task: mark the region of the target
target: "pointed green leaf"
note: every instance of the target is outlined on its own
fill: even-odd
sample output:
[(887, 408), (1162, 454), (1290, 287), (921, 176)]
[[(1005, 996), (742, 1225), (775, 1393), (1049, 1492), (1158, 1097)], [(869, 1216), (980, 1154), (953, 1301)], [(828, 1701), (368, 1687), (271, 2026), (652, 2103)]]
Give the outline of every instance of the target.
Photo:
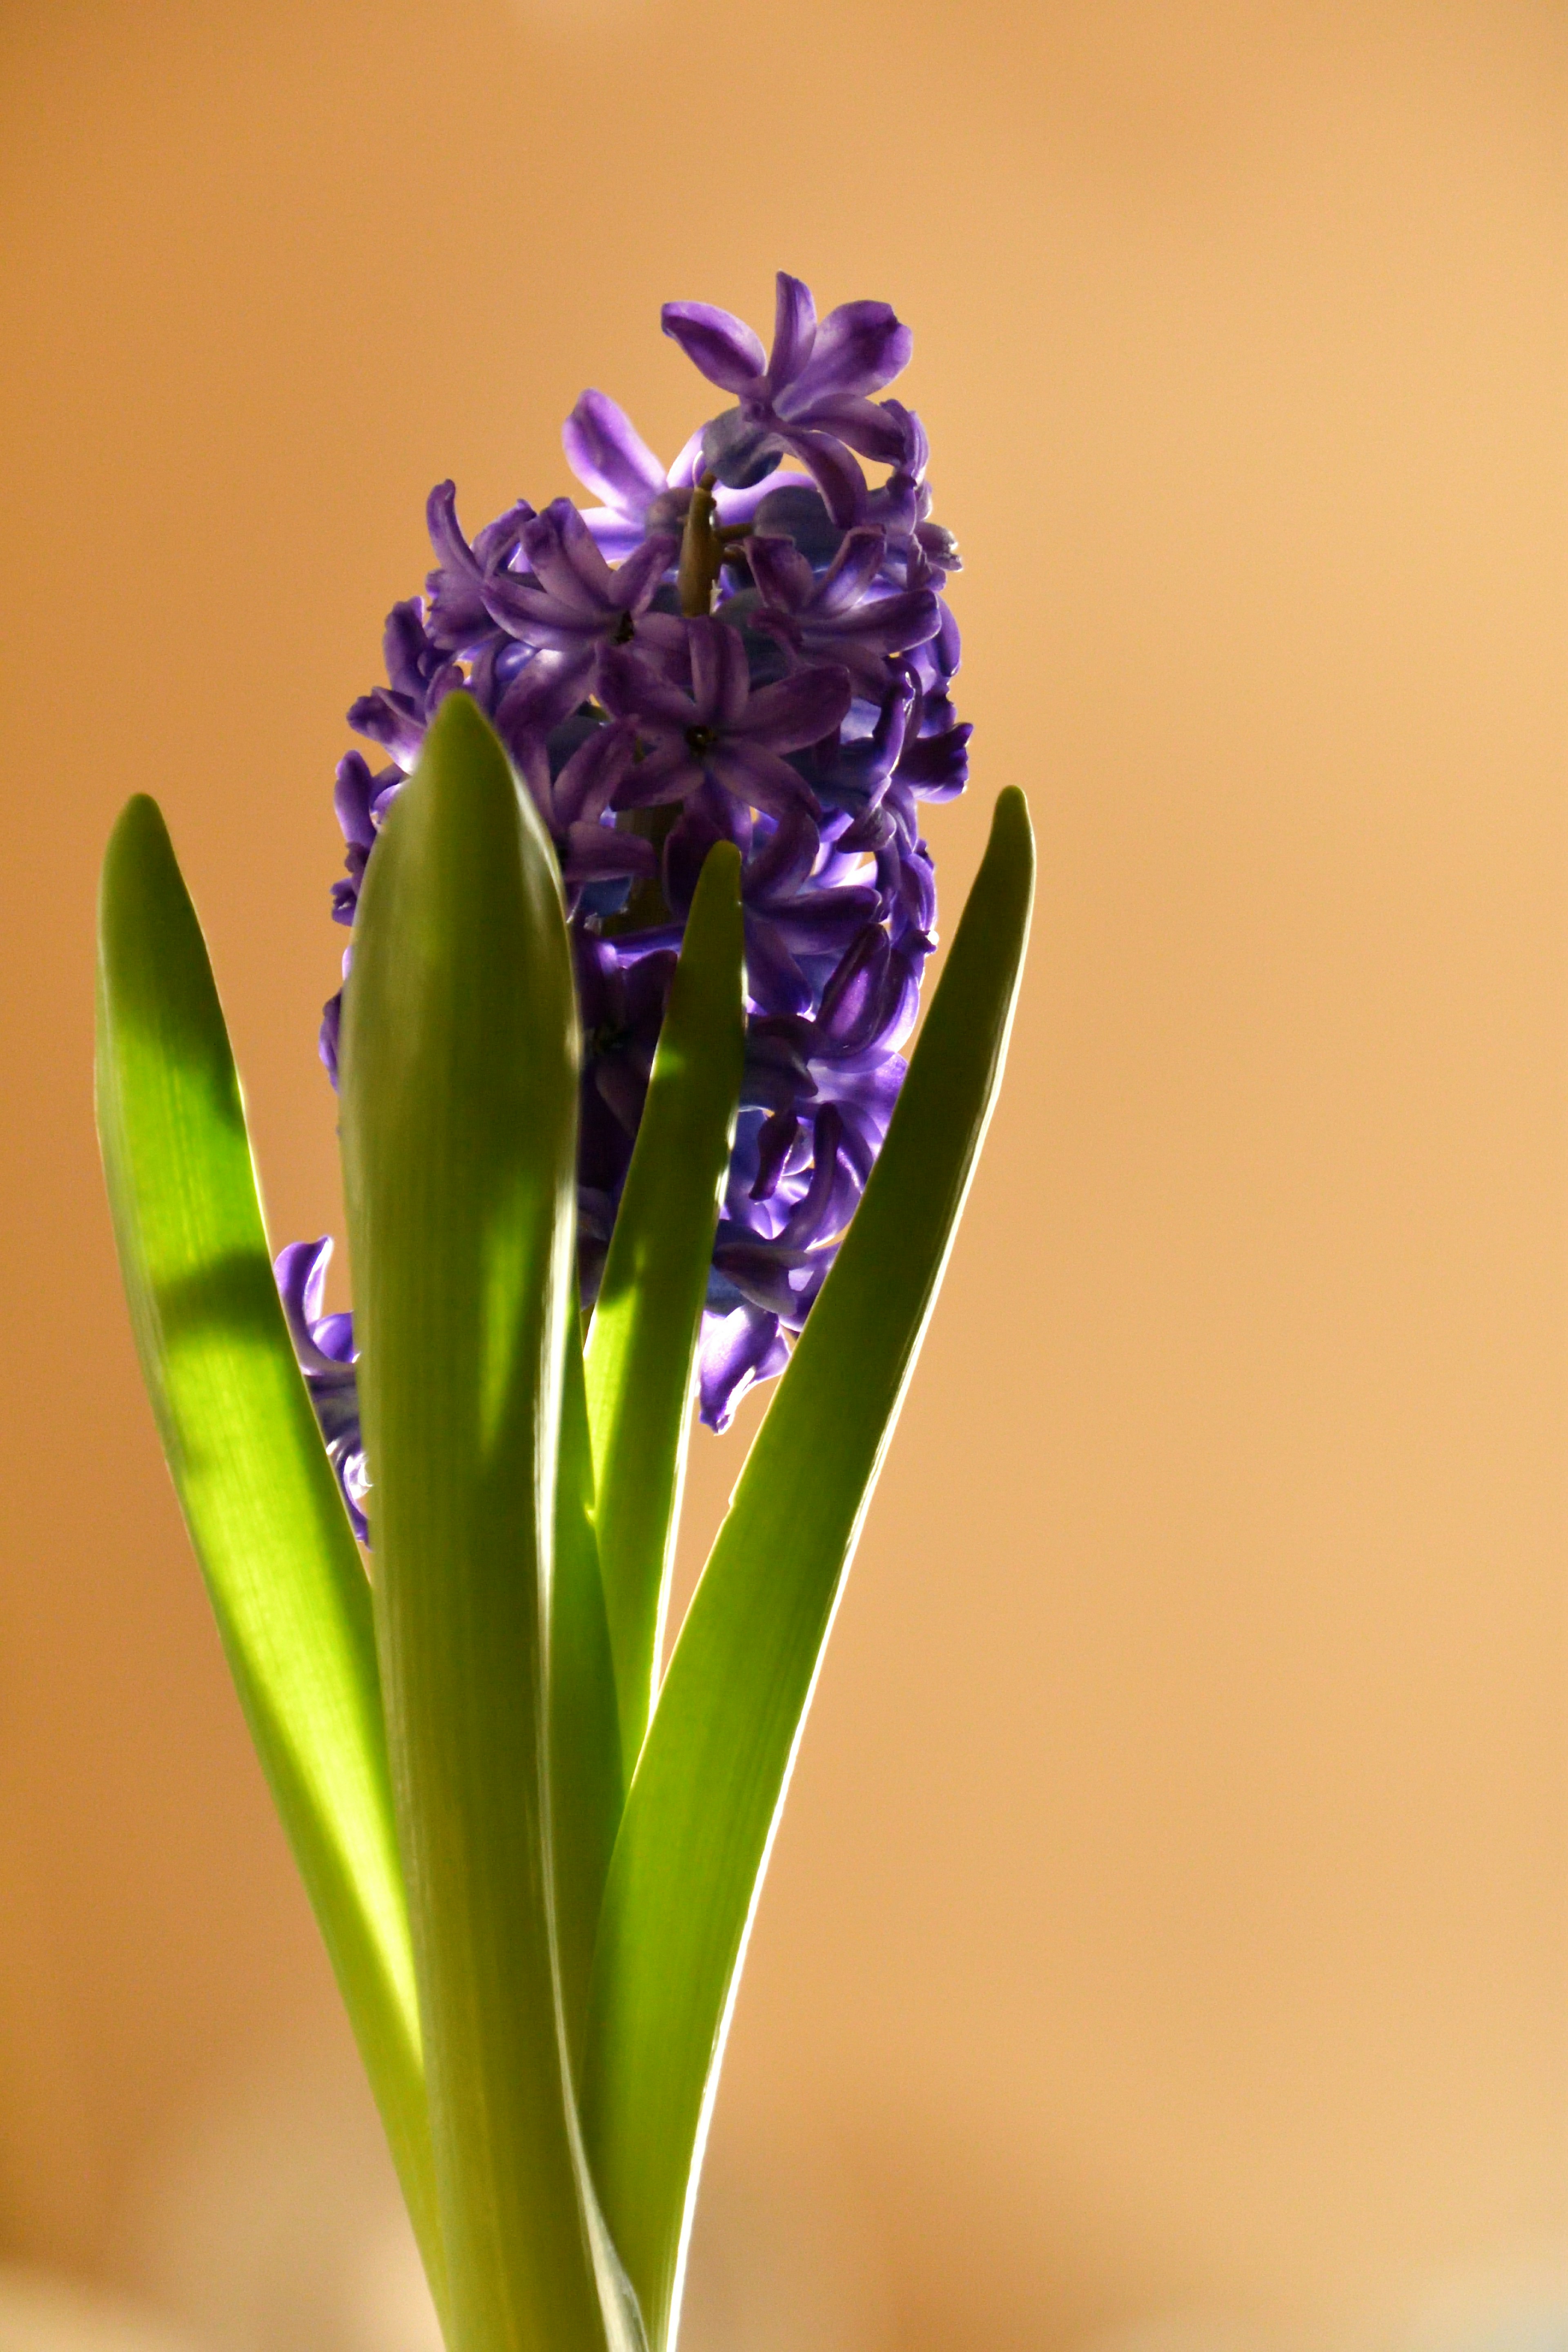
[(707, 856), (691, 905), (635, 1149), (617, 1213), (586, 1350), (587, 1393), (597, 1493), (595, 1521), (620, 1710), (622, 1752), (630, 1768), (640, 1748), (652, 1700), (679, 1510), (695, 1351), (721, 1199), (733, 1138), (744, 1051), (743, 948), (737, 849), (721, 842)]
[(594, 1484), (578, 1317), (566, 1318), (551, 1635), (551, 1695), (552, 1818), (560, 1964), (569, 2051), (580, 2060), (597, 1920), (625, 1793), (614, 1672), (594, 1523)]
[(642, 2305), (654, 2352), (671, 2341), (700, 2156), (742, 1955), (798, 1739), (842, 1584), (935, 1297), (1001, 1076), (1027, 931), (1033, 884), (1033, 839), (1022, 794), (1000, 795), (991, 837), (868, 1191), (756, 1439), (672, 1657), (628, 1797), (608, 1881), (595, 1964), (583, 2090), (584, 2132), (606, 2217)]
[(143, 1376), (246, 1717), (323, 1933), (376, 2096), (438, 2301), (440, 2253), (406, 1907), (395, 1843), (367, 1582), (294, 1355), (272, 1275), (238, 1082), (203, 938), (156, 803), (140, 795), (126, 805), (108, 846), (100, 891), (97, 1092), (100, 1133), (118, 1247)]
[(344, 1005), (342, 1127), (375, 1564), (376, 1623), (401, 1843), (410, 1897), (453, 2339), (462, 2352), (600, 2352), (607, 2337), (567, 2075), (555, 1951), (547, 1806), (545, 1693), (563, 1324), (572, 1302), (578, 1040), (572, 965), (554, 856), (531, 800), (471, 698), (457, 693), (443, 703), (369, 862)]

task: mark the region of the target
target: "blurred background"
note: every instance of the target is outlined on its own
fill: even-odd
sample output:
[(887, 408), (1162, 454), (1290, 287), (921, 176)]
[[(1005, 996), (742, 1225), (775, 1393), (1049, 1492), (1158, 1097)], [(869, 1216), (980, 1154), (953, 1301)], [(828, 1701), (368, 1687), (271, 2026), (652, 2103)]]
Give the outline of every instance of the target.
[[(689, 2352), (1557, 2352), (1568, 2343), (1568, 1628), (1564, 1610), (1563, 16), (1529, 0), (9, 0), (0, 10), (1, 445), (8, 574), (0, 773), (0, 2352), (434, 2352), (435, 2335), (325, 1964), (246, 1742), (135, 1374), (95, 1162), (89, 1094), (92, 906), (100, 845), (128, 792), (161, 797), (208, 929), (250, 1097), (276, 1241), (340, 1229), (331, 1108), (313, 1035), (337, 970), (331, 778), (389, 604), (423, 581), (425, 492), (451, 473), (467, 522), (570, 488), (558, 424), (585, 383), (616, 394), (667, 457), (712, 402), (657, 323), (666, 297), (714, 299), (766, 326), (779, 265), (833, 302), (883, 296), (911, 323), (940, 518), (959, 533), (973, 786), (930, 821), (950, 929), (1004, 781), (1032, 793), (1044, 881), (1007, 1090), (828, 1660), (761, 1913), (721, 2096), (691, 2284)], [(696, 1439), (682, 1570), (688, 1583), (736, 1475), (755, 1409), (732, 1437)]]

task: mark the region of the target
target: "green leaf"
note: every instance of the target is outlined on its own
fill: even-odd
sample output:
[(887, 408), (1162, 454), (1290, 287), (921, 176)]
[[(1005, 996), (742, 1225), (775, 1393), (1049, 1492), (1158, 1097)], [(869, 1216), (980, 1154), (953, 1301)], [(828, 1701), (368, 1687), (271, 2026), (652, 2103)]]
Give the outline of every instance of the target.
[(546, 1660), (564, 1323), (572, 1309), (578, 1027), (570, 951), (553, 852), (532, 804), (471, 698), (446, 699), (369, 861), (344, 1004), (342, 1127), (375, 1563), (376, 1625), (402, 1848), (408, 1884), (454, 2344), (464, 2352), (600, 2352), (616, 2321), (601, 2279), (568, 2080), (554, 1941), (546, 1774)]
[(597, 1495), (595, 1521), (620, 1712), (622, 1753), (630, 1767), (640, 1750), (652, 1702), (678, 1518), (695, 1353), (720, 1203), (732, 1143), (744, 1053), (743, 955), (739, 852), (722, 842), (710, 850), (697, 886), (661, 1030), (651, 1081), (613, 1233), (586, 1350), (587, 1391)]
[(934, 1300), (1000, 1080), (1028, 927), (1033, 885), (1033, 840), (1022, 794), (1000, 795), (988, 846), (867, 1192), (759, 1433), (671, 1660), (629, 1794), (607, 1884), (594, 1970), (583, 2093), (584, 2129), (605, 2212), (641, 2304), (655, 2352), (673, 2336), (696, 2174), (742, 1956), (806, 1708), (843, 1582)]
[(444, 2289), (406, 1904), (397, 1856), (367, 1582), (289, 1337), (271, 1269), (239, 1087), (204, 940), (156, 803), (139, 795), (123, 809), (106, 854), (100, 905), (97, 1085), (100, 1133), (119, 1253), (142, 1372), (247, 1722), (324, 1937), (381, 2111), (437, 2301)]
[(593, 1517), (594, 1484), (578, 1317), (566, 1318), (551, 1636), (551, 1693), (552, 1811), (559, 1954), (569, 2052), (580, 2060), (599, 1909), (625, 1794), (614, 1673)]

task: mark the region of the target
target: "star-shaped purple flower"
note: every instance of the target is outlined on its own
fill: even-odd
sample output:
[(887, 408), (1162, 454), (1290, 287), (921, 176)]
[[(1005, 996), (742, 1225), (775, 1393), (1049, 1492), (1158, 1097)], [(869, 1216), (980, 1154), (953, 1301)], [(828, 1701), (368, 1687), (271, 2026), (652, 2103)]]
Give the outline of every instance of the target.
[(751, 618), (752, 627), (775, 636), (796, 662), (835, 662), (848, 671), (858, 696), (878, 702), (892, 683), (888, 656), (906, 651), (936, 635), (941, 621), (936, 592), (929, 588), (871, 593), (885, 560), (886, 538), (879, 529), (857, 528), (847, 533), (826, 571), (818, 575), (789, 538), (754, 533), (745, 541), (746, 556), (762, 601)]
[(620, 795), (621, 806), (636, 807), (685, 800), (710, 778), (740, 802), (780, 816), (799, 809), (815, 819), (820, 813), (815, 795), (784, 756), (834, 732), (847, 715), (852, 697), (849, 677), (842, 667), (817, 667), (753, 689), (742, 636), (717, 619), (692, 618), (684, 623), (687, 683), (683, 686), (630, 647), (612, 647), (601, 656), (600, 692), (608, 709), (637, 721), (637, 733), (650, 747), (631, 771)]
[(847, 528), (866, 511), (867, 486), (851, 452), (896, 467), (908, 452), (907, 412), (896, 404), (882, 407), (867, 396), (892, 381), (910, 362), (913, 336), (885, 302), (858, 301), (839, 305), (819, 325), (811, 292), (802, 281), (782, 271), (777, 275), (774, 336), (768, 354), (753, 331), (731, 313), (706, 303), (675, 302), (663, 306), (662, 326), (710, 382), (738, 396), (738, 416), (732, 424), (721, 418), (708, 429), (703, 455), (721, 480), (741, 485), (767, 472), (780, 447), (796, 455), (819, 484), (836, 521)]

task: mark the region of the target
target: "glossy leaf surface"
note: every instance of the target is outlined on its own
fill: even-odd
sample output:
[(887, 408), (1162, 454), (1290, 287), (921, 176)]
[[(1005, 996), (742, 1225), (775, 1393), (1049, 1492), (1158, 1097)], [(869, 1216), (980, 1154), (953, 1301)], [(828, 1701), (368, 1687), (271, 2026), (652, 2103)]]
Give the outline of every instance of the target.
[(377, 1632), (401, 1843), (409, 1885), (453, 2341), (458, 2352), (597, 2352), (607, 2338), (567, 2079), (553, 1931), (547, 1788), (545, 1696), (564, 1318), (572, 1309), (578, 1018), (553, 848), (499, 742), (469, 697), (455, 693), (441, 707), (369, 861), (343, 1008), (342, 1126), (375, 1566)]
[(1024, 796), (1011, 790), (1000, 795), (988, 848), (932, 1001), (885, 1144), (857, 1215), (763, 1422), (676, 1646), (628, 1798), (609, 1876), (595, 1958), (583, 2095), (584, 2131), (605, 2214), (641, 2302), (655, 2352), (670, 2342), (703, 2136), (743, 1948), (784, 1794), (834, 1611), (935, 1297), (1001, 1077), (1027, 932), (1033, 889), (1033, 841)]
[(622, 1753), (635, 1764), (651, 1705), (679, 1508), (695, 1352), (722, 1189), (732, 1143), (744, 1053), (743, 944), (737, 850), (723, 842), (710, 851), (694, 893), (632, 1159), (617, 1212), (586, 1351), (587, 1394), (597, 1489), (595, 1520), (620, 1707)]
[(238, 1082), (203, 937), (157, 805), (140, 795), (124, 809), (109, 845), (100, 890), (97, 1084), (100, 1132), (119, 1253), (142, 1373), (245, 1714), (333, 1962), (439, 2300), (440, 2253), (408, 1921), (395, 1833), (368, 1585), (292, 1349), (272, 1274)]

